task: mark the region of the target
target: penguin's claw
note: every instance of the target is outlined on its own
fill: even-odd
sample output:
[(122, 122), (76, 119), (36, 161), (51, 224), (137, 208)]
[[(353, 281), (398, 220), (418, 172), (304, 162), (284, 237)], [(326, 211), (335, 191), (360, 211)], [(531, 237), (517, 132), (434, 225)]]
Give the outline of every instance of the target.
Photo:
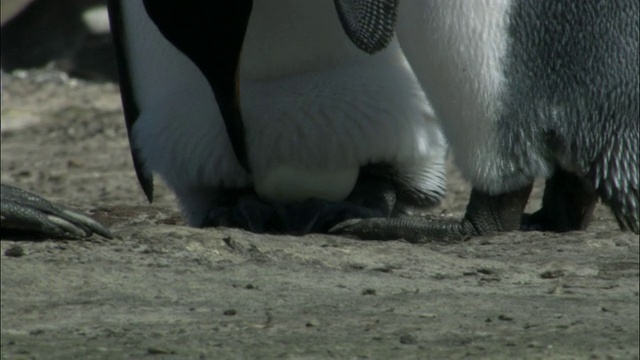
[(59, 238), (71, 238), (76, 239), (89, 237), (94, 233), (109, 239), (113, 238), (111, 232), (104, 226), (89, 217), (55, 204), (37, 195), (15, 187), (2, 184), (0, 200), (1, 228), (11, 233), (30, 234), (38, 234), (39, 236)]
[(399, 217), (393, 218), (351, 219), (340, 223), (329, 230), (331, 234), (350, 236), (363, 240), (377, 240), (382, 241), (402, 239), (410, 243), (418, 244), (422, 243), (439, 242), (452, 242), (463, 241), (476, 233), (470, 223), (464, 221), (460, 222), (456, 222), (449, 220), (432, 220), (424, 218), (412, 217)]

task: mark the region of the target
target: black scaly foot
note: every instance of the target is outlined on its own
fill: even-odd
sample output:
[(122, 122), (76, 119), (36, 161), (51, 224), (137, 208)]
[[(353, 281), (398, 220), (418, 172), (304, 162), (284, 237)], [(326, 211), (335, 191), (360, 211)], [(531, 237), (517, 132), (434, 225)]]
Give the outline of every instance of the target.
[(399, 218), (383, 218), (359, 220), (355, 219), (344, 222), (331, 229), (330, 233), (355, 236), (364, 240), (388, 240), (403, 239), (412, 243), (445, 242), (460, 241), (469, 237), (519, 229), (522, 215), (532, 188), (532, 184), (522, 189), (505, 194), (489, 195), (478, 190), (472, 190), (465, 216), (461, 221), (451, 221), (435, 219), (403, 217)]
[(12, 186), (1, 184), (0, 201), (1, 226), (3, 233), (20, 234), (34, 234), (45, 237), (66, 238), (86, 238), (95, 233), (109, 239), (113, 238), (111, 232), (105, 227), (89, 217), (59, 205), (54, 204), (39, 196), (29, 192)]
[(591, 222), (598, 196), (594, 189), (584, 179), (557, 167), (555, 172), (546, 182), (543, 196), (541, 209), (532, 214), (524, 214), (522, 218), (522, 230), (529, 230), (562, 232), (580, 230), (585, 230)]

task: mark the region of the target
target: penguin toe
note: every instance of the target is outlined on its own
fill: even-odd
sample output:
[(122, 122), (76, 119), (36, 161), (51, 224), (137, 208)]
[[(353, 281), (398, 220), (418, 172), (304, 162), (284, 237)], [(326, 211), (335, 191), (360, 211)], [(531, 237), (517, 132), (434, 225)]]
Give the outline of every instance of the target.
[(2, 189), (0, 201), (1, 225), (3, 238), (6, 234), (10, 237), (31, 238), (35, 237), (40, 238), (65, 238), (76, 239), (89, 237), (95, 233), (109, 239), (113, 238), (111, 232), (101, 224), (87, 216), (53, 203), (39, 196), (24, 190), (12, 186), (1, 184)]
[(429, 217), (401, 216), (403, 217), (386, 218), (352, 219), (342, 222), (332, 227), (329, 231), (330, 234), (340, 235), (365, 240), (387, 241), (392, 240), (403, 240), (415, 244), (439, 242), (446, 243), (464, 241), (474, 234), (474, 230), (468, 222), (464, 221), (453, 221), (450, 219), (437, 219)]

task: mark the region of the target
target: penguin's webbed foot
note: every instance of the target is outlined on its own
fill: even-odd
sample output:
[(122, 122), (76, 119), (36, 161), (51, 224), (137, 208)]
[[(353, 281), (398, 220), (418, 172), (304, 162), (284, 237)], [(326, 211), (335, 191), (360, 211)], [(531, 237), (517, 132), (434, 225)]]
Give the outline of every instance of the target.
[(86, 238), (95, 233), (109, 239), (113, 238), (111, 232), (104, 226), (89, 217), (51, 202), (35, 194), (12, 186), (1, 184), (0, 204), (1, 226), (3, 235), (7, 234), (16, 235), (22, 238), (26, 235), (36, 235), (40, 237), (67, 238)]
[(364, 240), (390, 240), (403, 239), (411, 243), (444, 242), (462, 241), (472, 236), (486, 235), (494, 233), (519, 229), (522, 214), (533, 185), (529, 185), (524, 188), (508, 193), (496, 195), (490, 195), (475, 189), (471, 193), (465, 216), (461, 221), (457, 221), (429, 218), (408, 217), (392, 218), (382, 218), (359, 220), (348, 220), (330, 229), (329, 233), (354, 236)]
[(586, 229), (590, 222), (598, 199), (597, 192), (582, 178), (557, 167), (553, 175), (546, 180), (541, 209), (532, 214), (523, 214), (521, 224), (521, 230), (528, 231), (547, 231), (562, 232)]
[(267, 203), (254, 194), (247, 194), (239, 197), (235, 205), (229, 208), (220, 207), (211, 210), (206, 226), (221, 226), (241, 228), (256, 233), (275, 233), (297, 235), (302, 235), (310, 233), (324, 233), (337, 224), (349, 219), (360, 218), (369, 218), (383, 216), (382, 212), (347, 201), (336, 202), (316, 199), (311, 199), (298, 203), (287, 204), (277, 203)]

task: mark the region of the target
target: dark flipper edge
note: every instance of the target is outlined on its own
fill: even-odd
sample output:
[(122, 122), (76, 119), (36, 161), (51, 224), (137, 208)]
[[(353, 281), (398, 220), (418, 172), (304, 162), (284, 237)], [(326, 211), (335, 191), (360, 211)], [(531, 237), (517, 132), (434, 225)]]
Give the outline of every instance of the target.
[(370, 54), (377, 52), (385, 48), (394, 36), (397, 13), (397, 8), (399, 0), (334, 0), (341, 24), (346, 33), (355, 45), (362, 50)]
[(138, 180), (149, 202), (153, 201), (153, 178), (152, 174), (146, 171), (132, 137), (132, 128), (139, 115), (139, 109), (135, 101), (129, 67), (127, 61), (125, 45), (126, 39), (121, 2), (121, 0), (109, 0), (108, 4), (111, 32), (113, 37), (117, 62), (121, 95), (126, 124), (134, 166)]

